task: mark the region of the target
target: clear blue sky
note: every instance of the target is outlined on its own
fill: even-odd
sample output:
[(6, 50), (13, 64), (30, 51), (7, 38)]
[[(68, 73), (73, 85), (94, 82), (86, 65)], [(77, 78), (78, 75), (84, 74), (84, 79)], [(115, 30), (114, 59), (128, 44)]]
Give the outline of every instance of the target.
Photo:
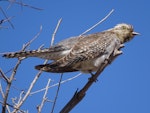
[[(11, 21), (16, 29), (12, 29), (8, 23), (2, 25), (10, 27), (9, 29), (0, 29), (0, 53), (6, 52), (19, 51), (25, 43), (32, 39), (39, 30), (40, 26), (44, 26), (42, 32), (37, 40), (33, 43), (31, 45), (29, 49), (36, 49), (44, 43), (45, 47), (49, 47), (51, 37), (58, 20), (62, 18), (63, 20), (58, 31), (56, 35), (55, 43), (60, 41), (71, 36), (77, 36), (86, 30), (94, 24), (103, 18), (111, 9), (115, 9), (114, 13), (104, 22), (89, 33), (93, 33), (102, 31), (112, 27), (117, 24), (122, 22), (132, 24), (137, 32), (138, 32), (142, 35), (135, 37), (131, 42), (127, 43), (123, 49), (124, 54), (118, 57), (112, 64), (107, 67), (98, 79), (98, 82), (94, 83), (94, 84), (87, 93), (85, 98), (70, 112), (73, 113), (150, 113), (150, 41), (150, 35), (147, 34), (150, 33), (149, 27), (150, 23), (150, 13), (149, 15), (150, 8), (149, 6), (150, 2), (147, 0), (127, 0), (121, 1), (115, 0), (111, 1), (93, 0), (53, 0), (29, 1), (21, 0), (27, 4), (41, 8), (45, 10), (40, 11), (25, 7), (21, 7), (15, 4), (6, 11), (7, 5), (8, 7), (8, 2), (1, 1), (0, 5), (6, 12), (8, 16), (15, 16)], [(35, 65), (43, 63), (43, 60), (35, 58), (30, 58), (23, 61), (17, 73), (16, 78), (12, 85), (16, 87), (11, 89), (11, 92), (9, 98), (18, 96), (20, 92), (15, 88), (22, 90), (22, 89), (27, 90), (27, 89), (34, 77), (37, 72), (34, 68)], [(73, 95), (77, 88), (81, 89), (88, 79), (89, 75), (83, 75), (69, 82), (62, 84), (58, 98), (55, 111), (54, 113), (58, 113), (63, 106), (68, 102)], [(36, 113), (36, 106), (39, 105), (44, 92), (43, 92), (30, 96), (22, 107), (24, 110), (28, 109), (29, 113)], [(51, 85), (59, 81), (59, 74), (43, 73), (33, 89), (35, 91), (42, 88), (46, 85), (49, 78), (53, 79), (52, 80)], [(0, 68), (5, 72), (14, 66), (17, 60), (15, 59), (5, 59), (0, 56)], [(56, 87), (49, 89), (48, 96), (49, 100), (53, 100), (56, 91)], [(46, 113), (50, 111), (52, 104), (47, 102), (42, 113)], [(63, 80), (72, 77), (78, 73), (69, 73), (63, 75)], [(0, 19), (4, 18), (1, 12), (0, 14)], [(4, 84), (3, 80), (0, 81)], [(10, 73), (6, 74), (9, 76)]]

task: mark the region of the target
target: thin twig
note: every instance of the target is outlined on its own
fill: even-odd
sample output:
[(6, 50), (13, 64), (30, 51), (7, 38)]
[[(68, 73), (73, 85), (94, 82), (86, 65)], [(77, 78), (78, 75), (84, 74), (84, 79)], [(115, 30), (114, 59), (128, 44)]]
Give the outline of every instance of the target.
[(2, 108), (2, 113), (5, 113), (7, 102), (8, 97), (11, 85), (14, 78), (16, 74), (16, 72), (18, 68), (21, 63), (21, 61), (23, 60), (19, 59), (15, 67), (14, 68), (14, 69), (11, 76), (10, 77), (9, 81), (6, 88), (6, 91), (3, 103)]
[[(5, 96), (5, 95), (3, 91), (2, 85), (1, 84), (1, 80), (0, 83), (0, 90), (3, 100)], [(6, 110), (7, 108), (8, 113), (10, 113), (10, 110), (8, 105), (6, 105)]]
[(0, 82), (0, 91), (3, 99), (5, 96), (5, 95), (2, 88), (1, 81)]
[(10, 24), (13, 29), (14, 29), (14, 26), (13, 25), (6, 14), (0, 6), (0, 9), (6, 19), (7, 19), (9, 24)]
[[(68, 82), (80, 76), (82, 73), (80, 73), (72, 77), (65, 80), (61, 81), (61, 84)], [(30, 95), (34, 95), (35, 94), (43, 91), (47, 89), (43, 88), (41, 89), (30, 93)], [(54, 84), (48, 87), (49, 88), (51, 88), (59, 85), (59, 83), (55, 83), (57, 84)]]
[(57, 31), (59, 27), (61, 22), (62, 22), (62, 18), (60, 19), (59, 20), (57, 24), (53, 34), (52, 35), (51, 45), (50, 43), (51, 47), (53, 45), (55, 36)]
[(26, 4), (22, 2), (19, 2), (15, 0), (8, 0), (8, 2), (17, 4), (23, 6), (27, 7), (38, 10), (44, 10), (40, 8), (39, 8)]
[(7, 77), (2, 71), (0, 68), (0, 73), (4, 79), (5, 79), (7, 83), (9, 83), (9, 79)]
[(16, 106), (17, 109), (13, 110), (13, 112), (11, 113), (16, 113), (17, 111), (21, 106), (27, 98), (29, 95), (34, 85), (40, 76), (42, 72), (43, 71), (39, 71), (35, 77), (30, 85), (28, 90), (25, 95), (20, 102), (20, 104), (19, 102)]
[(23, 91), (21, 91), (19, 98), (17, 103), (21, 103), (19, 102), (21, 101), (23, 96), (25, 92)]
[(93, 29), (99, 25), (107, 19), (114, 11), (114, 9), (112, 9), (104, 18), (94, 25), (87, 30), (80, 34), (79, 36), (81, 36), (85, 34)]
[(54, 111), (54, 109), (56, 104), (57, 96), (58, 98), (58, 93), (60, 89), (61, 81), (62, 81), (63, 73), (61, 73), (61, 75), (58, 87), (54, 101), (54, 103), (52, 107), (51, 113), (55, 112)]
[[(2, 109), (2, 113), (5, 113), (7, 100), (10, 89), (12, 82), (16, 74), (18, 68), (21, 63), (21, 61), (24, 59), (18, 59), (18, 61), (15, 67), (14, 68), (9, 80), (8, 85), (7, 83), (6, 91), (3, 104)], [(22, 49), (23, 52), (29, 45), (28, 42)], [(30, 42), (32, 42), (31, 40)]]
[(5, 19), (0, 20), (0, 28), (4, 28), (7, 29), (9, 27), (5, 27), (1, 25), (4, 23), (9, 21), (14, 17), (10, 17)]
[(51, 80), (52, 79), (48, 79), (47, 85), (46, 85), (45, 89), (46, 89), (44, 94), (43, 97), (41, 104), (38, 106), (38, 113), (41, 113), (42, 107), (43, 109), (44, 103), (45, 103), (47, 99), (46, 96), (48, 92), (48, 89), (50, 88), (48, 88), (50, 84)]
[(28, 42), (24, 45), (25, 47), (24, 51), (33, 41), (34, 41), (38, 38), (42, 31), (42, 26), (40, 26), (40, 31)]
[[(7, 105), (8, 106), (14, 109), (17, 109), (17, 108), (12, 105), (8, 103), (6, 103)], [(26, 113), (22, 110), (18, 109), (18, 110), (22, 113)], [(2, 103), (4, 102), (0, 101), (1, 104), (4, 104)], [(8, 113), (11, 113), (9, 109)]]
[[(53, 113), (55, 106), (58, 94), (61, 82), (63, 75), (63, 74), (62, 72), (60, 79), (58, 87), (54, 101), (52, 108), (51, 113)], [(51, 47), (53, 45), (56, 33), (59, 27), (62, 20), (62, 18), (60, 19), (59, 20), (56, 27), (52, 36)]]
[(10, 18), (3, 19), (0, 21), (0, 25), (1, 24), (8, 21), (12, 19), (14, 17), (8, 17)]

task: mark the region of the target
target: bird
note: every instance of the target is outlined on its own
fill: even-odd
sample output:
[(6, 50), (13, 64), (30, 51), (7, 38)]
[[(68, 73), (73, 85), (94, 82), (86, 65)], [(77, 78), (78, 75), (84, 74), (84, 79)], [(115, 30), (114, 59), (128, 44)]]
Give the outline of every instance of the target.
[(116, 57), (121, 54), (122, 54), (121, 48), (124, 47), (124, 44), (134, 38), (135, 35), (139, 35), (139, 33), (134, 31), (134, 29), (132, 25), (124, 23), (119, 23), (121, 24), (118, 24), (112, 28), (105, 30), (104, 31), (91, 34), (84, 35), (72, 37), (68, 38), (49, 48), (35, 50), (7, 53), (3, 55), (3, 57), (10, 58), (20, 58), (37, 57), (45, 59), (52, 60), (52, 62), (35, 66), (35, 69), (47, 72), (57, 73), (61, 73), (70, 72), (80, 71), (84, 73), (90, 73), (95, 72), (101, 67), (105, 60), (110, 60), (108, 59), (112, 56)]

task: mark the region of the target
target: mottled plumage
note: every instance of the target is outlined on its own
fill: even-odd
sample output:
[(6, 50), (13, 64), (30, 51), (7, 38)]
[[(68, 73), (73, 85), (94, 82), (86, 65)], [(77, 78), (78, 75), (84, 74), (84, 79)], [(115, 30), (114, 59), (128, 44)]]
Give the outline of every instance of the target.
[(21, 52), (12, 53), (4, 54), (4, 57), (10, 58), (19, 57), (38, 57), (51, 60), (55, 60), (53, 62), (48, 64), (35, 66), (36, 69), (48, 72), (60, 73), (65, 72), (81, 71), (86, 73), (91, 72), (99, 70), (98, 69), (105, 60), (109, 59), (110, 56), (116, 56), (116, 54), (121, 54), (120, 48), (123, 47), (123, 44), (128, 41), (132, 39), (134, 36), (138, 34), (139, 33), (134, 32), (132, 26), (127, 24), (118, 24), (118, 25), (111, 29), (109, 29), (105, 31), (93, 34), (85, 35), (79, 37), (75, 37), (69, 38), (59, 43), (58, 44), (47, 49)]

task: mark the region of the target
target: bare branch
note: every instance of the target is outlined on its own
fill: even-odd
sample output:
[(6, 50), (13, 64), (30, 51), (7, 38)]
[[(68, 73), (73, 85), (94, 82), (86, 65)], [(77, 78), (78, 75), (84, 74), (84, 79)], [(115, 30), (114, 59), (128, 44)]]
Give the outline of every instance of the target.
[[(18, 68), (21, 63), (21, 61), (24, 59), (19, 58), (17, 63), (13, 70), (12, 74), (11, 75), (8, 83), (7, 84), (6, 91), (3, 104), (2, 109), (2, 113), (5, 113), (7, 100), (11, 85), (14, 78), (16, 74)], [(30, 41), (26, 44), (24, 45), (21, 51), (23, 51), (36, 39), (39, 35), (41, 31), (41, 27), (40, 30), (40, 32)], [(20, 109), (18, 108), (19, 109), (14, 109), (16, 110)], [(17, 107), (16, 106), (16, 108), (17, 108)]]
[(2, 88), (1, 81), (0, 82), (0, 91), (3, 98), (5, 97), (5, 95)]
[[(40, 8), (39, 8), (26, 4), (22, 2), (19, 2), (15, 0), (8, 0), (9, 3), (10, 1), (11, 5), (13, 3), (23, 6), (31, 8), (37, 10), (44, 10)], [(8, 8), (9, 8), (9, 7), (8, 6)]]
[(0, 20), (0, 24), (0, 28), (9, 28), (7, 27), (1, 26), (3, 23), (10, 21), (13, 17), (11, 17), (4, 19)]
[(10, 16), (9, 18), (0, 6), (0, 9), (6, 19), (13, 29), (14, 29), (14, 27), (10, 20)]
[(24, 50), (34, 41), (38, 38), (42, 31), (42, 26), (40, 26), (40, 31), (32, 38), (34, 39), (32, 39), (24, 45)]
[(56, 102), (60, 88), (61, 83), (63, 75), (63, 73), (61, 73), (61, 75), (58, 87), (54, 101), (54, 103), (52, 107), (51, 113), (55, 112), (54, 111), (54, 107), (55, 109)]
[[(1, 84), (1, 80), (0, 83), (0, 90), (3, 100), (5, 96), (5, 95), (3, 91), (2, 85)], [(6, 106), (8, 113), (10, 113), (10, 110), (8, 105), (6, 105)]]
[[(61, 81), (61, 84), (68, 82), (80, 76), (82, 73), (80, 73), (72, 77), (65, 80)], [(34, 95), (35, 94), (43, 91), (47, 89), (44, 88), (39, 90), (29, 93), (31, 94), (29, 95)], [(54, 84), (48, 87), (49, 88), (51, 88), (59, 85), (59, 83), (55, 83), (57, 84)]]
[(17, 103), (21, 103), (19, 102), (21, 101), (23, 96), (25, 92), (23, 91), (21, 91), (19, 98)]
[(16, 113), (17, 111), (21, 106), (27, 98), (31, 91), (34, 85), (40, 76), (42, 72), (43, 71), (39, 71), (35, 77), (30, 85), (30, 86), (27, 92), (20, 102), (20, 104), (19, 102), (16, 106), (17, 109), (13, 110), (13, 112), (11, 113)]
[(50, 88), (48, 88), (51, 81), (51, 79), (48, 79), (48, 82), (45, 88), (46, 89), (44, 94), (43, 97), (42, 101), (40, 105), (41, 106), (36, 107), (38, 108), (38, 113), (41, 113), (42, 107), (43, 107), (45, 102), (46, 102), (47, 99), (46, 96), (48, 92), (48, 89)]
[(62, 22), (62, 18), (60, 19), (59, 20), (57, 24), (53, 34), (52, 33), (51, 45), (50, 43), (51, 47), (53, 45), (55, 36), (57, 31), (59, 27), (61, 22)]
[(14, 68), (14, 69), (11, 76), (10, 77), (9, 81), (6, 88), (6, 91), (3, 104), (2, 109), (2, 113), (5, 113), (6, 107), (7, 103), (6, 105), (7, 101), (7, 100), (9, 93), (12, 82), (16, 74), (16, 72), (22, 60), (20, 59), (19, 59), (15, 67)]
[(9, 79), (7, 77), (2, 71), (0, 68), (0, 73), (4, 79), (5, 79), (7, 83), (9, 83)]
[(79, 35), (80, 36), (84, 35), (85, 34), (93, 29), (99, 25), (107, 19), (114, 11), (114, 9), (112, 9), (104, 18), (97, 23), (87, 30)]
[[(14, 106), (8, 103), (6, 103), (6, 105), (12, 108), (16, 109)], [(22, 110), (18, 109), (21, 113), (26, 113)], [(2, 103), (4, 102), (0, 101), (1, 104), (4, 104)], [(11, 113), (9, 109), (8, 113)]]

